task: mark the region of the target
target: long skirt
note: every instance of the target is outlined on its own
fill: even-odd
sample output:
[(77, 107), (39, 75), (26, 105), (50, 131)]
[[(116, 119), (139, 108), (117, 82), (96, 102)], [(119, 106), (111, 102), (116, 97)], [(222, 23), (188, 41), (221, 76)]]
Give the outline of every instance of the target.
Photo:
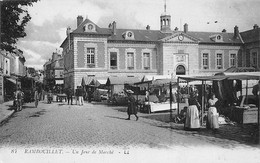
[(220, 115), (218, 115), (216, 107), (211, 107), (208, 109), (207, 118), (207, 128), (215, 129), (219, 128), (218, 120), (218, 116)]
[(186, 118), (184, 126), (185, 129), (199, 129), (200, 127), (199, 111), (198, 110), (196, 105), (192, 105), (188, 107), (187, 110), (186, 114)]
[(134, 102), (130, 102), (128, 105), (128, 107), (127, 111), (128, 115), (135, 114), (137, 114), (137, 108)]

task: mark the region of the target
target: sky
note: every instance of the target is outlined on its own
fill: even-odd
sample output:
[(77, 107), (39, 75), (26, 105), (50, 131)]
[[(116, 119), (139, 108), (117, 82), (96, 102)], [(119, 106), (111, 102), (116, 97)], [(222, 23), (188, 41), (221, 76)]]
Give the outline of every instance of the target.
[[(117, 28), (140, 29), (144, 29), (149, 24), (152, 30), (159, 30), (160, 26), (160, 16), (164, 11), (164, 6), (165, 0), (41, 0), (27, 9), (32, 18), (26, 27), (27, 36), (19, 40), (17, 47), (23, 50), (26, 59), (25, 66), (37, 69), (43, 69), (43, 64), (51, 58), (53, 52), (57, 52), (62, 53), (60, 46), (66, 37), (66, 31), (67, 27), (71, 27), (72, 29), (76, 29), (76, 20), (78, 15), (82, 15), (84, 19), (88, 18), (100, 27), (106, 28), (110, 22), (116, 21)], [(252, 29), (254, 24), (260, 25), (260, 0), (166, 0), (166, 10), (171, 16), (171, 29), (177, 27), (183, 31), (183, 24), (187, 23), (189, 27), (189, 31), (220, 32), (224, 29), (232, 33), (234, 30), (234, 26), (238, 26), (240, 32)]]

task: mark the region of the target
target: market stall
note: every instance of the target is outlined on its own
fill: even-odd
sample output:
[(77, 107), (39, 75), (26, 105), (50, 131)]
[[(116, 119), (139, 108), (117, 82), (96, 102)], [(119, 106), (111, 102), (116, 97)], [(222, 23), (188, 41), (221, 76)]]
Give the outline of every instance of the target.
[(136, 98), (140, 107), (140, 111), (142, 112), (151, 113), (161, 111), (171, 111), (177, 109), (177, 104), (175, 96), (177, 88), (176, 81), (176, 79), (157, 79), (153, 80), (149, 80), (136, 83), (134, 85), (140, 87), (140, 91), (138, 95), (136, 95)]
[[(246, 74), (236, 73), (225, 75), (210, 76), (198, 77), (178, 77), (178, 84), (180, 80), (184, 80), (188, 82), (193, 81), (201, 81), (202, 87), (202, 95), (201, 104), (202, 108), (201, 117), (205, 112), (206, 108), (205, 103), (206, 103), (205, 98), (206, 97), (205, 92), (205, 84), (209, 81), (213, 82), (213, 89), (217, 96), (220, 101), (218, 107), (220, 113), (228, 117), (232, 120), (242, 124), (251, 123), (257, 123), (259, 127), (259, 105), (257, 105), (257, 100), (259, 103), (259, 99), (254, 96), (255, 102), (249, 101), (248, 89), (244, 95), (242, 89), (242, 85), (240, 85), (238, 81), (244, 80), (248, 81), (249, 80), (258, 80), (259, 82), (260, 77), (260, 73), (251, 72), (247, 72)], [(178, 114), (180, 109), (178, 103)], [(238, 97), (239, 93), (236, 92), (240, 91), (240, 97)], [(241, 86), (240, 90), (237, 88)]]

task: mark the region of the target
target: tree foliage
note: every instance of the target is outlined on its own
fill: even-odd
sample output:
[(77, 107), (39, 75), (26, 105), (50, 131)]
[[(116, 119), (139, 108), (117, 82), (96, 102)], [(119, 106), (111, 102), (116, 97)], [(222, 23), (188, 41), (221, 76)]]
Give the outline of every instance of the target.
[(10, 52), (14, 52), (15, 48), (15, 46), (19, 38), (22, 38), (26, 36), (25, 30), (26, 24), (30, 21), (31, 17), (27, 10), (27, 7), (31, 6), (36, 2), (40, 0), (5, 0), (1, 2), (1, 47), (0, 45), (1, 50), (5, 50)]

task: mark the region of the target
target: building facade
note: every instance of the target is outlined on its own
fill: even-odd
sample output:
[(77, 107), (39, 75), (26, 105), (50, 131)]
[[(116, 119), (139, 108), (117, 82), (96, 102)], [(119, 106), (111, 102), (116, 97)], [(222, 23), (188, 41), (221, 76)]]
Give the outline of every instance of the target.
[(17, 50), (16, 49), (14, 53), (10, 53), (6, 51), (1, 51), (0, 56), (0, 103), (12, 99), (13, 93), (16, 89), (16, 88), (21, 86), (21, 80), (20, 82), (21, 77), (25, 76), (26, 74), (26, 67), (24, 66), (25, 60), (25, 59), (21, 51)]
[[(111, 76), (131, 76), (158, 75), (169, 75), (173, 76), (180, 75), (211, 75), (225, 70), (230, 67), (251, 66), (244, 61), (245, 54), (250, 53), (250, 58), (257, 56), (256, 62), (254, 58), (246, 60), (252, 60), (259, 68), (259, 36), (257, 43), (248, 41), (242, 41), (251, 35), (246, 32), (240, 34), (238, 27), (234, 26), (234, 32), (228, 33), (224, 30), (221, 32), (194, 32), (188, 30), (188, 24), (184, 24), (184, 30), (179, 32), (177, 28), (171, 31), (171, 16), (165, 12), (160, 17), (160, 30), (150, 30), (149, 24), (145, 29), (120, 29), (116, 28), (116, 22), (111, 22), (107, 28), (101, 28), (88, 19), (83, 20), (82, 16), (77, 16), (77, 27), (75, 30), (67, 29), (67, 37), (60, 46), (63, 48), (64, 66), (64, 80), (65, 88), (69, 86), (74, 88), (81, 84), (82, 77), (90, 76), (94, 77)], [(257, 31), (259, 32), (258, 27), (255, 27)], [(253, 49), (257, 49), (256, 54)], [(250, 46), (250, 52), (247, 51)]]
[[(52, 58), (44, 64), (44, 73), (43, 82), (45, 86), (45, 89), (48, 90), (62, 89), (63, 88), (64, 80), (63, 72), (64, 70), (64, 61), (62, 55), (57, 53), (58, 52), (55, 52), (52, 54)], [(60, 88), (57, 88), (58, 87)]]

